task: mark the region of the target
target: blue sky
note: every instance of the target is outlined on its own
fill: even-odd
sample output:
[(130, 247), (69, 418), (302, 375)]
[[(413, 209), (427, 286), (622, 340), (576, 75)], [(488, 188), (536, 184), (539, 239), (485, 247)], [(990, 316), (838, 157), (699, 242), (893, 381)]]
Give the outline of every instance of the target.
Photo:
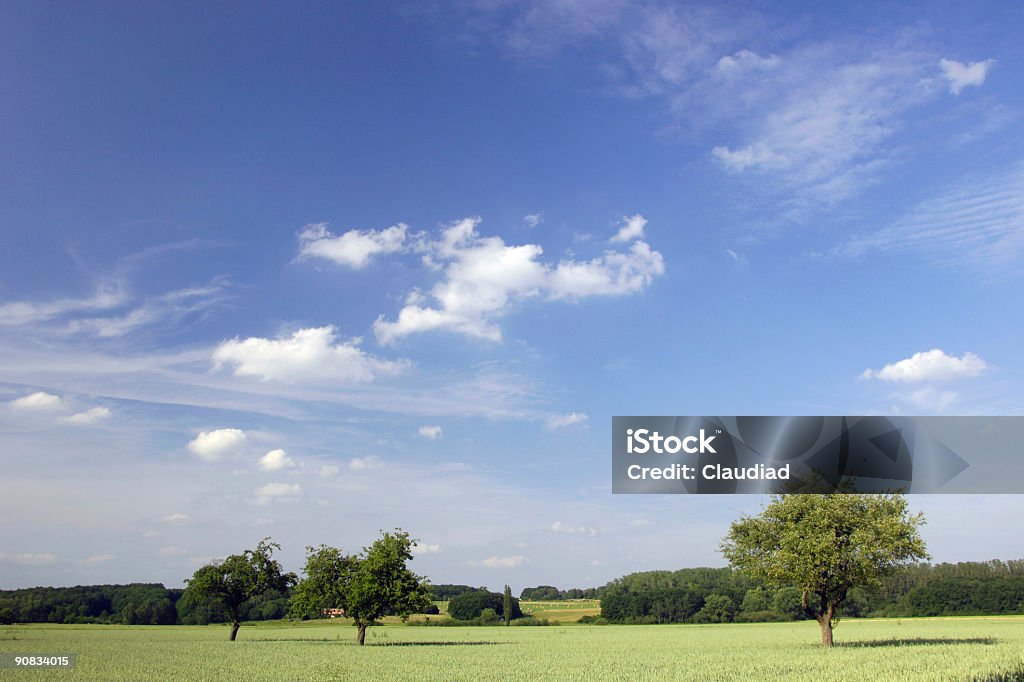
[[(1022, 256), (1024, 252), (1024, 51), (1016, 34), (1024, 9), (1006, 4), (870, 4), (849, 8), (563, 0), (545, 3), (484, 1), (459, 3), (255, 5), (164, 3), (71, 5), (7, 2), (0, 10), (0, 434), (0, 587), (146, 580), (178, 585), (202, 563), (274, 537), (290, 569), (300, 568), (305, 545), (324, 542), (357, 551), (383, 528), (404, 527), (422, 540), (414, 568), (439, 583), (592, 586), (635, 570), (723, 564), (716, 546), (732, 518), (759, 510), (760, 497), (613, 496), (610, 491), (610, 416), (618, 414), (1023, 414)], [(925, 538), (936, 561), (1020, 558), (1022, 497), (914, 497), (928, 516)]]

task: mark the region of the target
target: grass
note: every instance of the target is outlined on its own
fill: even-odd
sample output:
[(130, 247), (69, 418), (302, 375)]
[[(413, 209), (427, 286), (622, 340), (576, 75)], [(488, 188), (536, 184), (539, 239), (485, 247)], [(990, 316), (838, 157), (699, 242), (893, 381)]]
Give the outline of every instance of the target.
[(79, 666), (73, 671), (45, 670), (0, 673), (5, 679), (160, 680), (323, 680), (378, 679), (473, 680), (597, 679), (686, 680), (756, 679), (837, 680), (1023, 680), (1024, 617), (953, 619), (855, 620), (842, 622), (836, 630), (837, 647), (829, 651), (820, 650), (815, 622), (717, 625), (438, 628), (384, 626), (369, 629), (366, 647), (354, 646), (355, 630), (341, 621), (294, 624), (279, 623), (242, 626), (237, 643), (229, 643), (225, 626), (121, 626), (25, 625), (0, 628), (0, 653), (77, 653)]

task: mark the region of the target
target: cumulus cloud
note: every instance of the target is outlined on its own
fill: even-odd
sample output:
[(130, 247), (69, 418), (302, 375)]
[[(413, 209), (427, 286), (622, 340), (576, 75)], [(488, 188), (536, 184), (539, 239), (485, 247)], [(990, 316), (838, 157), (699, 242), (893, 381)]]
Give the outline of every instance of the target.
[(433, 440), (440, 439), (443, 433), (442, 427), (438, 425), (432, 425), (428, 426), (427, 425), (419, 427), (418, 434), (422, 437)]
[(62, 400), (59, 396), (40, 391), (13, 400), (8, 403), (11, 408), (22, 410), (45, 410), (57, 408), (61, 406)]
[(111, 416), (111, 410), (105, 407), (96, 407), (71, 415), (65, 419), (66, 422), (77, 425), (87, 425), (96, 423), (105, 420)]
[(326, 223), (308, 225), (299, 235), (300, 250), (298, 258), (323, 258), (354, 269), (360, 269), (366, 266), (374, 256), (401, 251), (405, 243), (407, 226), (401, 223), (381, 230), (350, 230), (337, 237), (328, 231)]
[(394, 375), (409, 366), (407, 361), (385, 361), (366, 353), (358, 347), (362, 339), (338, 340), (334, 326), (300, 329), (289, 336), (273, 339), (253, 337), (222, 342), (213, 353), (214, 370), (227, 366), (232, 367), (234, 375), (256, 377), (263, 381), (298, 382), (319, 382), (332, 380), (348, 383), (369, 382), (379, 375)]
[(203, 459), (210, 461), (214, 461), (226, 454), (236, 450), (247, 442), (246, 434), (242, 430), (230, 428), (206, 432), (202, 432), (195, 438), (187, 444), (188, 449)]
[(282, 483), (276, 482), (267, 484), (254, 491), (258, 504), (267, 504), (275, 500), (281, 500), (294, 499), (302, 494), (302, 490), (300, 485), (296, 483)]
[(441, 552), (441, 544), (431, 544), (417, 543), (412, 546), (411, 549), (412, 554), (417, 555), (436, 554)]
[(586, 535), (590, 537), (594, 537), (598, 535), (597, 529), (583, 525), (578, 525), (564, 524), (560, 521), (556, 521), (548, 528), (553, 532), (567, 534), (573, 534)]
[[(644, 241), (635, 241), (628, 251), (610, 251), (589, 261), (562, 260), (555, 265), (541, 262), (542, 248), (537, 244), (508, 245), (499, 237), (483, 237), (475, 230), (481, 219), (474, 217), (456, 222), (444, 229), (438, 241), (423, 244), (424, 263), (443, 272), (443, 279), (429, 291), (434, 305), (425, 305), (427, 297), (418, 292), (412, 294), (393, 322), (379, 316), (373, 327), (380, 343), (389, 344), (407, 335), (435, 330), (445, 330), (492, 341), (501, 341), (502, 335), (496, 322), (514, 303), (537, 298), (575, 300), (591, 296), (618, 296), (637, 292), (649, 285), (654, 277), (665, 272), (662, 256)], [(640, 215), (632, 217), (634, 231), (645, 222)]]
[(889, 364), (878, 370), (867, 369), (860, 375), (861, 379), (876, 379), (887, 382), (898, 382), (947, 381), (953, 379), (975, 377), (986, 371), (988, 367), (986, 362), (974, 353), (967, 352), (959, 358), (948, 355), (940, 349), (932, 349), (928, 351), (915, 353), (911, 357)]
[(647, 221), (640, 213), (635, 215), (622, 218), (624, 224), (619, 230), (609, 241), (613, 243), (626, 243), (638, 239), (642, 239), (644, 235), (644, 231)]
[(377, 455), (370, 455), (370, 456), (359, 458), (354, 458), (350, 461), (349, 465), (352, 470), (370, 470), (379, 469), (384, 467), (384, 462)]
[(992, 58), (978, 62), (971, 62), (966, 64), (953, 60), (941, 59), (939, 63), (943, 73), (943, 77), (949, 82), (949, 90), (951, 94), (959, 95), (963, 88), (970, 86), (979, 86), (984, 83), (988, 71), (995, 62)]
[(584, 413), (572, 412), (566, 414), (550, 417), (547, 421), (547, 425), (549, 429), (556, 429), (578, 424), (587, 424), (590, 418)]
[(515, 568), (529, 562), (524, 556), (520, 555), (502, 557), (494, 556), (480, 560), (468, 562), (472, 565), (475, 566), (490, 568)]
[(281, 449), (275, 449), (268, 452), (260, 458), (258, 464), (260, 469), (266, 471), (275, 471), (297, 466), (295, 460), (287, 454), (285, 450)]
[(182, 523), (190, 518), (185, 514), (178, 512), (169, 515), (165, 516), (162, 520), (168, 523)]

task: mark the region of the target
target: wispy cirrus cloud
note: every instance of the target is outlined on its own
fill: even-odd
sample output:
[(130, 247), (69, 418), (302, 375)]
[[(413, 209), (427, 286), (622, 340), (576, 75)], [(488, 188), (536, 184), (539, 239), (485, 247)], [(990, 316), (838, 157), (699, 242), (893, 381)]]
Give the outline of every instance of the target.
[(1015, 165), (982, 177), (965, 178), (958, 185), (935, 197), (921, 202), (900, 218), (880, 230), (854, 237), (834, 250), (832, 254), (847, 257), (857, 257), (877, 252), (896, 253), (914, 253), (936, 264), (947, 265), (963, 264), (1004, 266), (1018, 260), (1024, 251), (1024, 163)]

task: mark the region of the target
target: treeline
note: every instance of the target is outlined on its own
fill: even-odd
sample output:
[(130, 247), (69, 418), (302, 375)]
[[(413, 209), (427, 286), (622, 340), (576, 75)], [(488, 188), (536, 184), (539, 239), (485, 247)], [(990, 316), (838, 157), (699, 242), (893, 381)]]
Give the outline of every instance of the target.
[[(56, 588), (40, 587), (6, 591), (0, 590), (0, 624), (38, 622), (73, 624), (90, 623), (140, 625), (202, 624), (227, 622), (228, 616), (219, 604), (190, 599), (183, 589), (169, 589), (161, 584), (145, 584), (80, 586)], [(278, 619), (287, 615), (290, 598), (289, 593), (271, 592), (249, 600), (242, 607), (243, 618), (248, 621)]]
[(183, 590), (168, 590), (161, 584), (145, 584), (81, 586), (60, 588), (42, 587), (0, 592), (0, 623), (29, 622), (72, 623), (168, 624), (179, 623), (176, 605)]
[[(802, 591), (794, 586), (772, 589), (729, 568), (698, 568), (675, 571), (654, 571), (628, 575), (606, 584), (601, 597), (601, 619), (616, 623), (706, 623), (796, 620), (805, 618), (801, 603)], [(949, 615), (992, 615), (1024, 613), (1024, 561), (997, 561), (910, 566), (885, 580), (879, 590), (852, 589), (841, 608), (840, 615), (850, 617), (903, 617)]]
[(524, 588), (520, 595), (520, 599), (526, 601), (556, 601), (576, 599), (600, 599), (604, 588), (588, 588), (584, 589), (576, 588), (561, 590), (554, 586), (543, 585), (535, 587)]

